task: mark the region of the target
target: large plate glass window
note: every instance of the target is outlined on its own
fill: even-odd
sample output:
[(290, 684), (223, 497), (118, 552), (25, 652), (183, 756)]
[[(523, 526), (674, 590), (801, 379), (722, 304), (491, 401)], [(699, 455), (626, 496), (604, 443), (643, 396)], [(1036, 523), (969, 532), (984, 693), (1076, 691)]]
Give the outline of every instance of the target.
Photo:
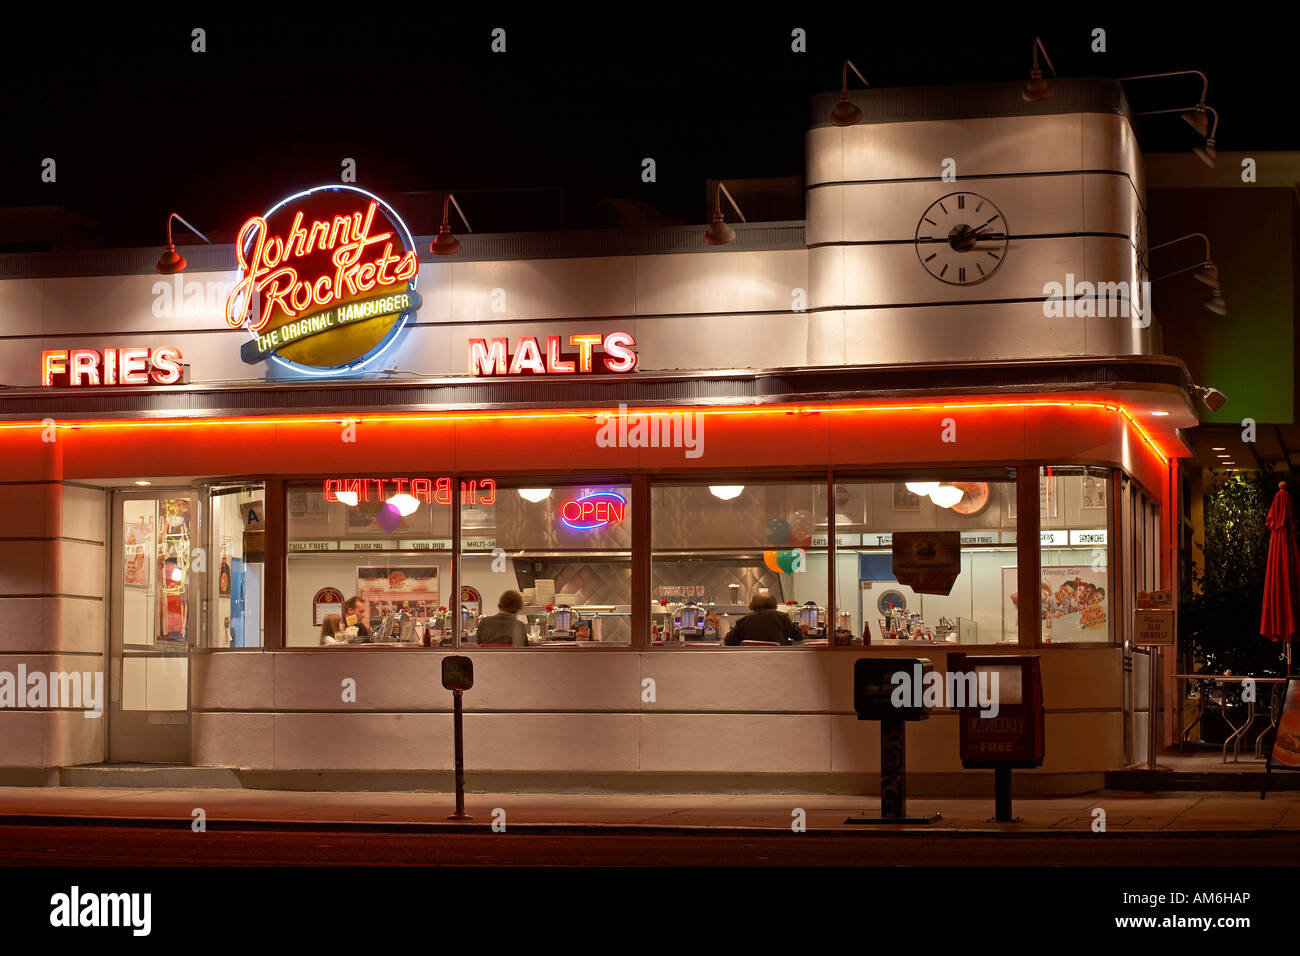
[(855, 641), (896, 647), (918, 642), (956, 644), (1014, 644), (1017, 640), (1015, 569), (1017, 562), (1014, 473), (1009, 470), (973, 473), (921, 472), (878, 478), (837, 480), (835, 487), (835, 524), (837, 536), (836, 603)]
[(329, 646), (388, 645), (406, 647), (450, 645), (453, 631), (448, 615), (452, 552), (451, 509), (455, 485), (451, 477), (431, 475), (394, 478), (343, 477), (291, 483), (287, 490), (286, 646)]
[(464, 644), (541, 647), (630, 645), (631, 639), (632, 494), (630, 485), (603, 480), (575, 483), (570, 475), (561, 483), (538, 477), (511, 482), (465, 483), (461, 509), (461, 639)]
[(1116, 602), (1113, 598), (1110, 575), (1110, 469), (1090, 466), (1066, 465), (1040, 467), (1040, 563), (1042, 575), (1039, 597), (1042, 640), (1044, 644), (1110, 642)]
[(657, 483), (652, 487), (651, 644), (655, 646), (768, 646), (827, 642), (827, 607), (828, 590), (826, 480), (764, 481), (719, 478), (707, 483)]

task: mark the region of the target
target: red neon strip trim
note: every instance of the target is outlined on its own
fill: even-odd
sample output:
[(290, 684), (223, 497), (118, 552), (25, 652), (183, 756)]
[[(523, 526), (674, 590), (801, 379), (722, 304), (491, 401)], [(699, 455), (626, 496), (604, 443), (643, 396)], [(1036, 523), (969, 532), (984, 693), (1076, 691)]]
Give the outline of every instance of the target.
[[(346, 418), (359, 423), (423, 423), (504, 420), (558, 420), (591, 419), (612, 413), (608, 409), (558, 411), (456, 412), (391, 415), (307, 416), (255, 418), (214, 418), (115, 420), (90, 420), (55, 424), (57, 428), (71, 429), (151, 428), (179, 426), (212, 427), (282, 425), (304, 425), (341, 422)], [(628, 414), (652, 414), (689, 413), (703, 416), (760, 417), (780, 415), (841, 414), (869, 414), (885, 412), (946, 411), (969, 409), (1009, 409), (1042, 407), (1093, 408), (1116, 413), (1126, 420), (1163, 463), (1168, 465), (1169, 459), (1132, 414), (1123, 406), (1102, 402), (1044, 401), (950, 403), (903, 405), (840, 405), (706, 408), (668, 407), (628, 409)], [(0, 431), (47, 427), (38, 422), (0, 423)]]

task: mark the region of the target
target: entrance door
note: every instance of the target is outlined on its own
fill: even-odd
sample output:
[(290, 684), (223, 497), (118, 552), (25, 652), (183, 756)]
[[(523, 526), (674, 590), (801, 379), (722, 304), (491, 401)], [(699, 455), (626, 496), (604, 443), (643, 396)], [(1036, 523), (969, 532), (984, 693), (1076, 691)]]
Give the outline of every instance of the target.
[(188, 659), (198, 628), (191, 575), (191, 539), (197, 516), (197, 495), (190, 489), (115, 491), (112, 500), (113, 530), (110, 651), (112, 683), (108, 733), (110, 761), (187, 763), (190, 751)]

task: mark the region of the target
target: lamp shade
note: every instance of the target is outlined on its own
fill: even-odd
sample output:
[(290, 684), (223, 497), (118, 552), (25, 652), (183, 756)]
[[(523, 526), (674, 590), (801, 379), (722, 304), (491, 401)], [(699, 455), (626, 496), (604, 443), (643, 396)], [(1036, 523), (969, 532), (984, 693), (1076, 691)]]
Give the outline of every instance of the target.
[(169, 245), (159, 258), (156, 268), (160, 274), (168, 275), (178, 273), (184, 270), (187, 265), (186, 259), (175, 251), (174, 245)]
[(716, 497), (724, 501), (736, 499), (744, 490), (744, 485), (729, 485), (727, 486), (709, 486), (710, 492)]
[(965, 494), (963, 490), (951, 485), (941, 485), (929, 494), (930, 499), (938, 506), (944, 508), (950, 508), (959, 503)]

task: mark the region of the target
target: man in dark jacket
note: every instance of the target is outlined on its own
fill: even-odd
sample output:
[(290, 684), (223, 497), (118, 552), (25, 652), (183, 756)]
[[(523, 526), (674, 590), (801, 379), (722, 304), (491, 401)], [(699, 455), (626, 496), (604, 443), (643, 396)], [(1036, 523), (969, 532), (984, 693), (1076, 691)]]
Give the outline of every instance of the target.
[(755, 595), (750, 602), (751, 614), (743, 616), (725, 636), (724, 645), (737, 646), (744, 640), (752, 640), (774, 642), (783, 645), (789, 645), (802, 636), (797, 626), (784, 612), (777, 610), (776, 598), (769, 593), (764, 592)]
[(515, 590), (504, 591), (499, 600), (499, 612), (495, 615), (485, 616), (479, 621), (476, 636), (479, 645), (498, 645), (527, 646), (526, 625), (516, 617), (523, 607), (523, 597)]

